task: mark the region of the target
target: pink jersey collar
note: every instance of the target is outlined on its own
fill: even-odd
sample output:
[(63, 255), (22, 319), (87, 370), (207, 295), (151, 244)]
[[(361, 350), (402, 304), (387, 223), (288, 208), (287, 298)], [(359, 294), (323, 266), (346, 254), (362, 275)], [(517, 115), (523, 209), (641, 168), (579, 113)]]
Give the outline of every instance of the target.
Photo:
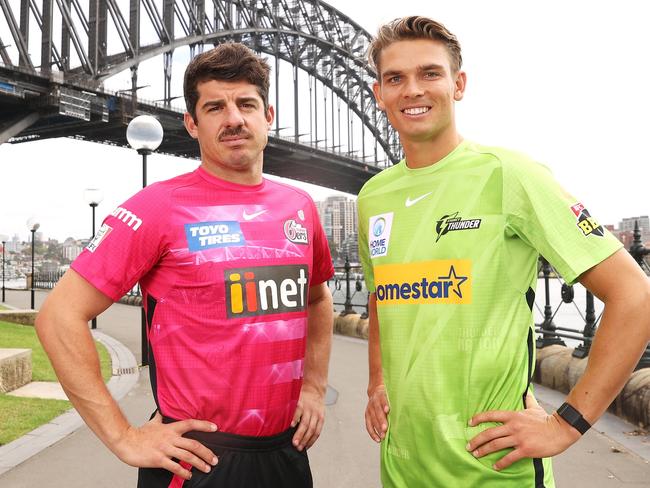
[(210, 173), (201, 166), (199, 166), (195, 172), (206, 181), (221, 188), (233, 191), (250, 192), (255, 192), (263, 189), (267, 180), (263, 179), (262, 183), (255, 185), (245, 185), (232, 182), (222, 179)]

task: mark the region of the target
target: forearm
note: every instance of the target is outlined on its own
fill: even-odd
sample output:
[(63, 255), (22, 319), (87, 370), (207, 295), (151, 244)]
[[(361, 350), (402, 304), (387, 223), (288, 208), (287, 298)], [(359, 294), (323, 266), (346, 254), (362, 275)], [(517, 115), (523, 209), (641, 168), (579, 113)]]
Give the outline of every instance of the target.
[(379, 327), (376, 304), (376, 297), (374, 293), (370, 295), (368, 307), (369, 313), (368, 343), (369, 359), (369, 375), (368, 394), (370, 395), (376, 387), (383, 384), (383, 376), (381, 354), (379, 332)]
[[(67, 286), (70, 282), (70, 278), (66, 276), (50, 295), (41, 309), (36, 321), (36, 330), (45, 350), (48, 355), (60, 382), (69, 399), (87, 424), (111, 450), (117, 440), (129, 425), (117, 404), (110, 394), (102, 379), (98, 355), (87, 322), (91, 315), (84, 313), (76, 306), (76, 300), (70, 300), (69, 296), (75, 296), (75, 289)], [(106, 306), (111, 303), (107, 299)], [(103, 303), (99, 309), (105, 308)]]
[(621, 390), (633, 371), (650, 338), (650, 296), (642, 289), (637, 291), (631, 296), (613, 298), (606, 302), (602, 320), (591, 348), (585, 373), (570, 393), (566, 401), (580, 411), (587, 421), (593, 424), (606, 410)]
[(332, 339), (333, 321), (333, 306), (331, 296), (328, 291), (316, 300), (309, 303), (308, 312), (308, 324), (303, 382), (306, 387), (313, 388), (324, 397), (327, 385), (328, 370)]

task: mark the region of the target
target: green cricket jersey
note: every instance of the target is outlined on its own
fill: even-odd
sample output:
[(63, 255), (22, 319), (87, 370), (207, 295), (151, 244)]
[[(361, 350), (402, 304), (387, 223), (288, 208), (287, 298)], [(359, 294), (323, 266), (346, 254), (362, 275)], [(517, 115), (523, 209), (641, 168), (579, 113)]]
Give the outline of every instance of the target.
[(497, 473), (491, 466), (508, 451), (502, 451), (477, 460), (465, 450), (467, 442), (481, 431), (496, 424), (468, 427), (468, 420), (477, 413), (492, 410), (522, 410), (535, 362), (532, 311), (537, 275), (537, 258), (541, 253), (569, 283), (576, 281), (579, 275), (617, 251), (622, 245), (591, 217), (587, 209), (559, 186), (547, 169), (519, 153), (464, 141), (444, 159), (426, 168), (409, 169), (404, 161), (378, 174), (365, 184), (358, 197), (360, 254), (368, 290), (376, 293), (384, 378), (391, 407), (388, 433), (381, 450), (382, 481), (385, 488), (497, 488), (554, 487), (550, 459), (524, 459)]

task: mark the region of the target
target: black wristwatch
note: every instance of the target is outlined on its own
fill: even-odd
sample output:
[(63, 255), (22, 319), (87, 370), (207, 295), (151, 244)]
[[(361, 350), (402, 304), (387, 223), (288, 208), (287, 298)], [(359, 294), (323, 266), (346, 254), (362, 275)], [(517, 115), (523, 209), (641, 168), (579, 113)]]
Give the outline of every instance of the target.
[(591, 426), (584, 418), (580, 412), (569, 404), (565, 402), (557, 410), (557, 414), (564, 419), (567, 423), (573, 427), (583, 435)]

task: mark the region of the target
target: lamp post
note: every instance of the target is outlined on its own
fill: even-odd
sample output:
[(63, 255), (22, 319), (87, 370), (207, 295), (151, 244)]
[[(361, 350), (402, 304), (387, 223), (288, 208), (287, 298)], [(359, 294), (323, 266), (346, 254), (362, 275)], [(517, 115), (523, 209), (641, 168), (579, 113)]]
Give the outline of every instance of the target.
[[(96, 231), (95, 230), (95, 209), (103, 199), (103, 192), (99, 189), (93, 188), (89, 188), (84, 191), (84, 198), (87, 204), (88, 203), (92, 210), (92, 231), (91, 240), (94, 239)], [(97, 320), (95, 316), (91, 322), (91, 329), (97, 329)]]
[(27, 221), (27, 225), (31, 233), (31, 266), (30, 301), (30, 307), (33, 311), (35, 308), (35, 301), (34, 278), (34, 272), (35, 250), (35, 232), (39, 229), (40, 225), (35, 218), (32, 217)]
[[(143, 188), (147, 186), (147, 156), (157, 149), (163, 140), (163, 129), (159, 121), (152, 116), (146, 115), (140, 115), (131, 120), (127, 128), (126, 135), (129, 145), (139, 153), (142, 157), (142, 176)], [(142, 366), (148, 365), (148, 353), (147, 322), (144, 310), (144, 301), (143, 299), (141, 311), (141, 344)]]
[(5, 251), (6, 241), (2, 241), (2, 303), (6, 302), (5, 301)]

